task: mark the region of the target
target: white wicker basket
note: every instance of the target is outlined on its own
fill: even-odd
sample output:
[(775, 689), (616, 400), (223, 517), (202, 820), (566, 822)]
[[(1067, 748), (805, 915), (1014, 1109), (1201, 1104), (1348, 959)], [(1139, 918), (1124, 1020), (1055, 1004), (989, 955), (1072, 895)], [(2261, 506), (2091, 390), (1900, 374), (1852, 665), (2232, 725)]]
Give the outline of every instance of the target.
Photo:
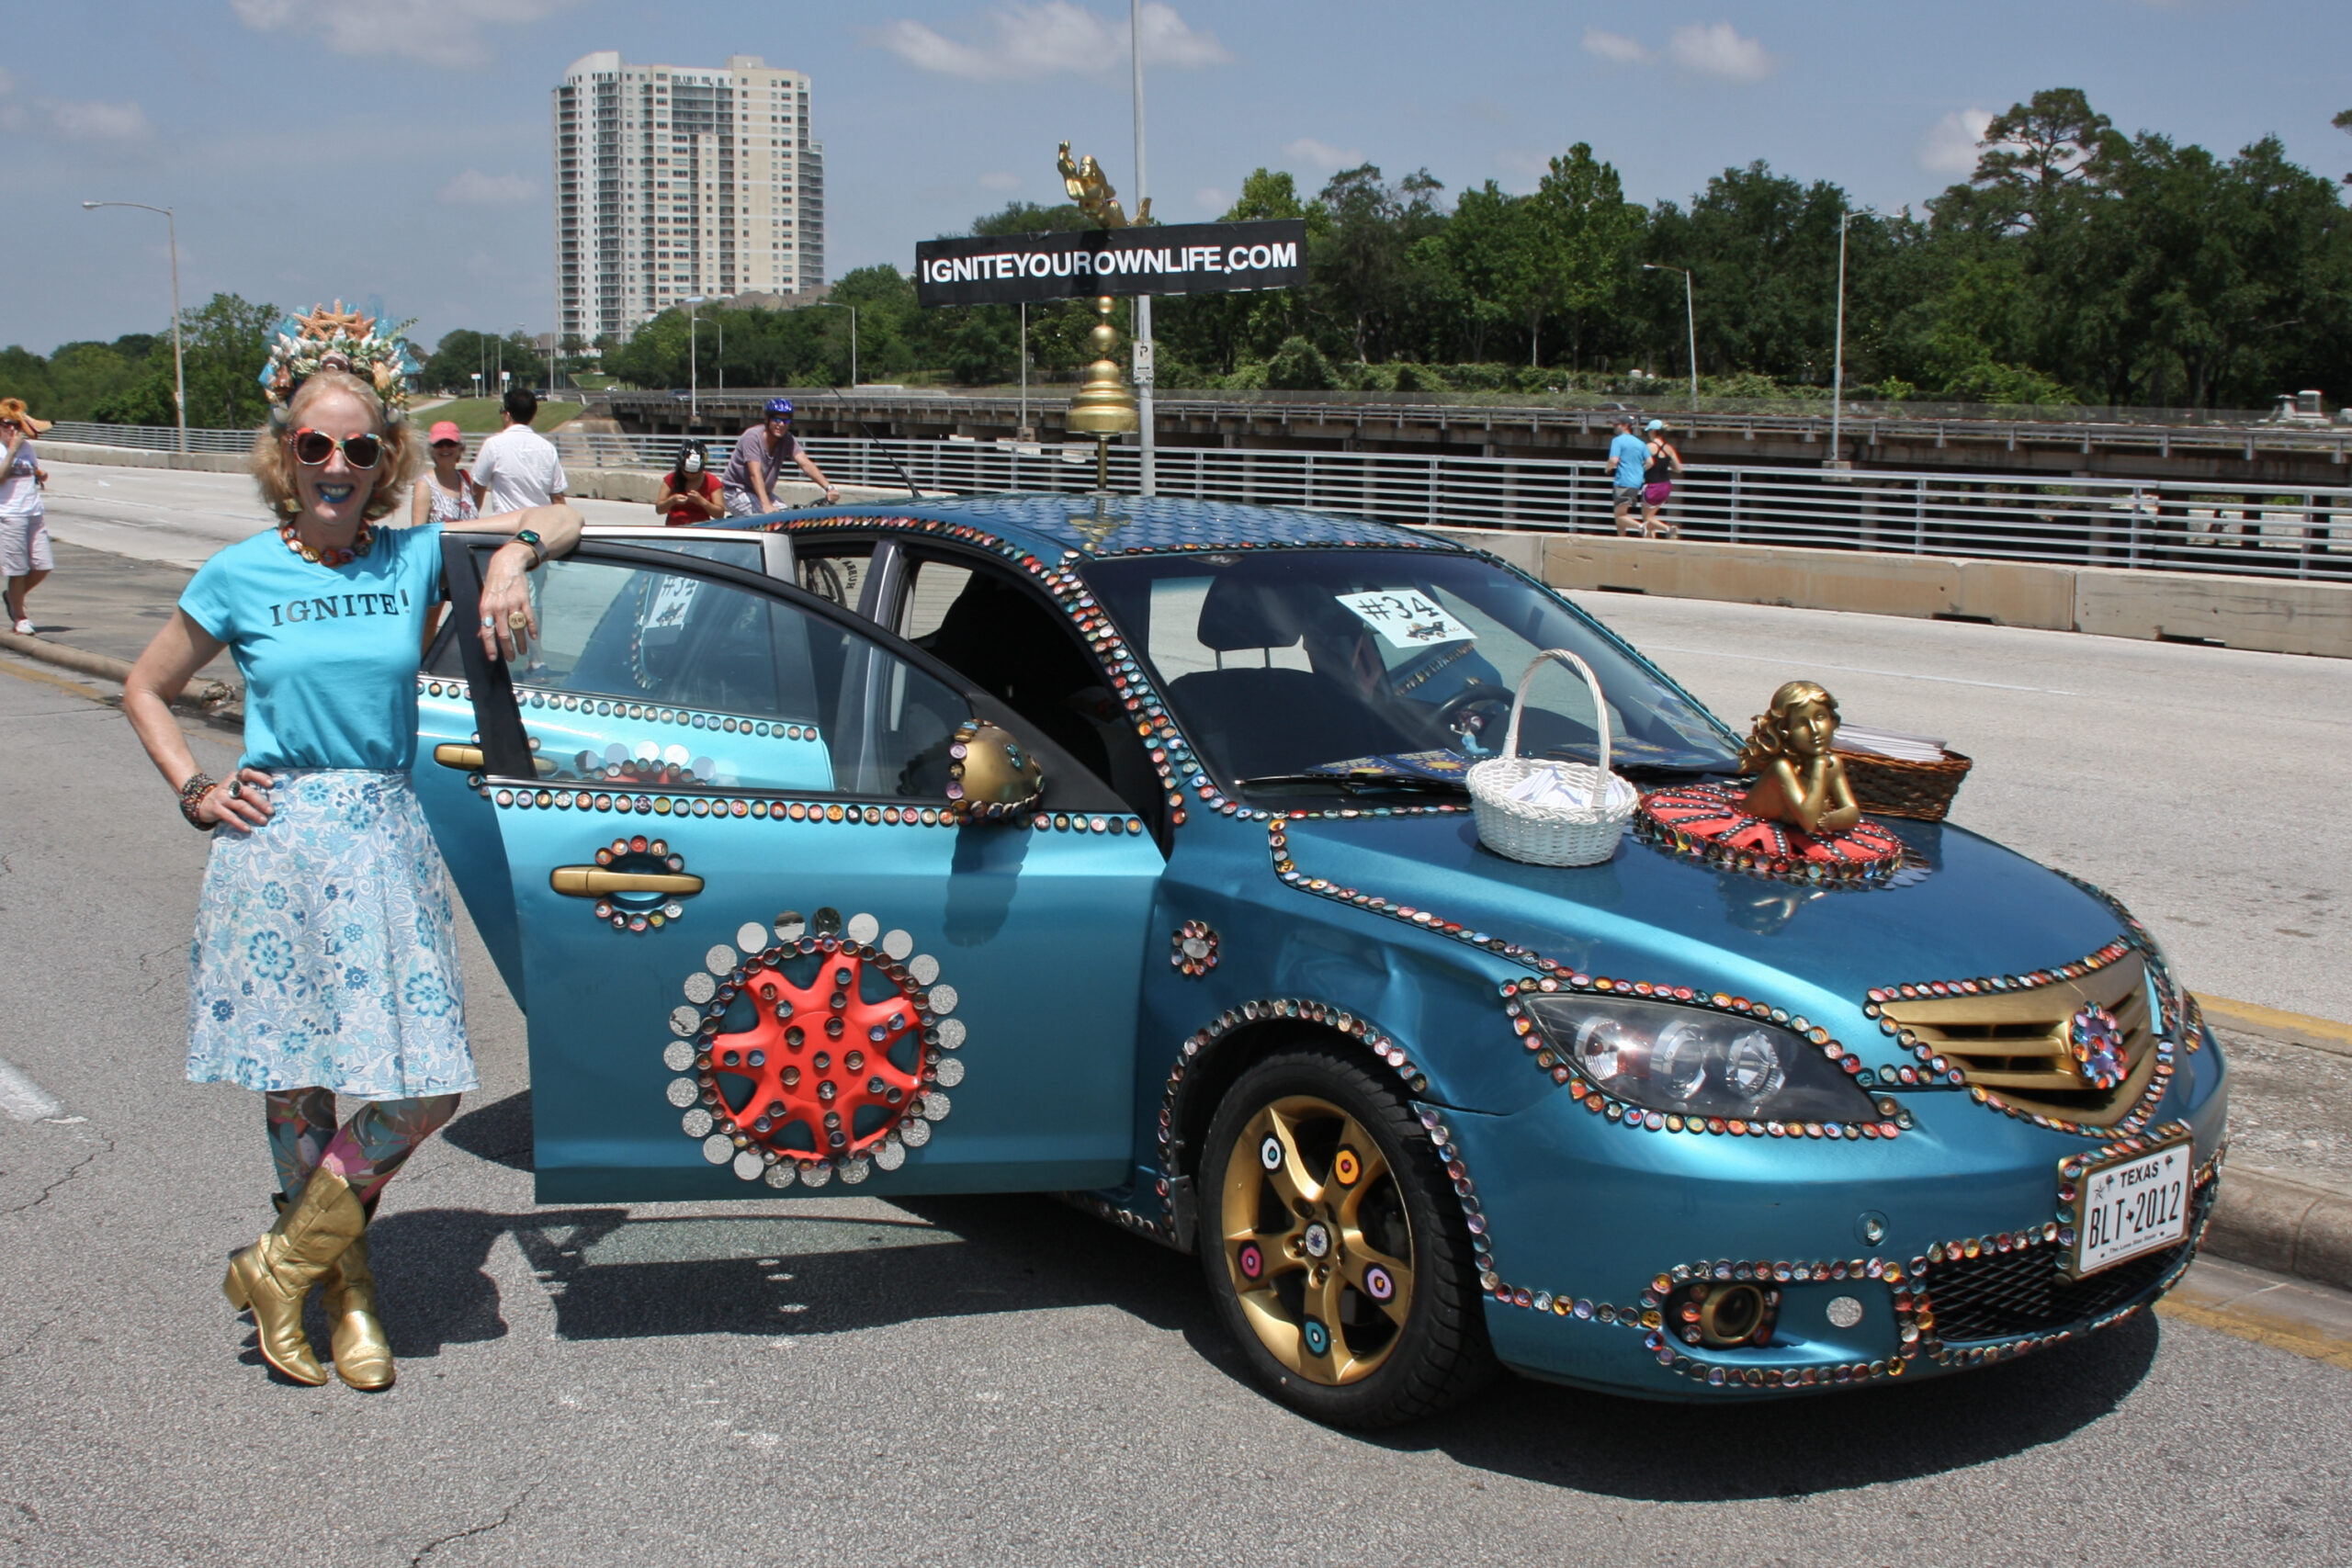
[[(1592, 670), (1579, 656), (1562, 649), (1544, 649), (1531, 662), (1518, 685), (1501, 754), (1473, 766), (1466, 775), (1481, 841), (1498, 853), (1529, 863), (1563, 866), (1593, 865), (1611, 859), (1640, 798), (1636, 788), (1611, 771), (1611, 731), (1606, 701)], [(1532, 681), (1547, 660), (1566, 663), (1581, 673), (1592, 694), (1599, 740), (1599, 766), (1521, 758), (1518, 746), (1521, 713)], [(1575, 807), (1511, 799), (1511, 791), (1538, 769), (1553, 769), (1592, 796), (1590, 804)]]

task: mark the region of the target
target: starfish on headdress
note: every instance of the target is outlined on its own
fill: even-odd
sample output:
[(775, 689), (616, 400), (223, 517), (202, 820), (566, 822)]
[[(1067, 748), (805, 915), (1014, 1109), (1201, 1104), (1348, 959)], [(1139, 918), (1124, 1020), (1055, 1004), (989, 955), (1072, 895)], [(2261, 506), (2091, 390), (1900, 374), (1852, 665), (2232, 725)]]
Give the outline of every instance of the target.
[(359, 340), (370, 335), (375, 324), (374, 319), (356, 310), (346, 310), (339, 298), (332, 310), (316, 305), (309, 315), (296, 315), (293, 320), (303, 329), (303, 334), (323, 340), (340, 336)]

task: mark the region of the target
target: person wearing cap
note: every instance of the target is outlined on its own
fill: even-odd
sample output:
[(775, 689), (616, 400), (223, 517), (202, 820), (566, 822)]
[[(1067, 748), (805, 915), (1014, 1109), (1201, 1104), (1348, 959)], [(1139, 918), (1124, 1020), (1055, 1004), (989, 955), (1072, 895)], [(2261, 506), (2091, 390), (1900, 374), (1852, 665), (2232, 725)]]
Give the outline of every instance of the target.
[(1673, 490), (1673, 479), (1682, 472), (1682, 463), (1678, 451), (1667, 437), (1665, 422), (1652, 419), (1645, 427), (1644, 485), (1642, 527), (1645, 537), (1679, 537), (1679, 529), (1660, 525), (1660, 513)]
[(747, 429), (739, 436), (722, 477), (722, 494), (728, 517), (757, 516), (780, 509), (775, 499), (777, 479), (784, 460), (790, 457), (808, 478), (821, 488), (827, 503), (839, 501), (839, 492), (789, 431), (794, 408), (789, 400), (777, 397), (767, 401), (763, 423)]
[(1608, 459), (1612, 466), (1612, 496), (1616, 531), (1621, 536), (1632, 533), (1634, 509), (1642, 502), (1645, 469), (1647, 462), (1647, 445), (1634, 433), (1634, 422), (1631, 414), (1619, 414), (1613, 421), (1614, 434), (1608, 451)]
[(441, 421), (431, 425), (428, 437), (433, 467), (413, 486), (412, 525), (471, 520), (478, 515), (469, 472), (459, 466), (464, 446), (462, 432), (454, 422)]
[(0, 577), (6, 578), (6, 619), (16, 635), (32, 636), (36, 628), (27, 615), (26, 595), (52, 571), (53, 556), (47, 530), (41, 488), (48, 477), (38, 463), (32, 437), (49, 428), (49, 423), (32, 417), (21, 398), (0, 399), (0, 437), (6, 440), (5, 458), (0, 458)]

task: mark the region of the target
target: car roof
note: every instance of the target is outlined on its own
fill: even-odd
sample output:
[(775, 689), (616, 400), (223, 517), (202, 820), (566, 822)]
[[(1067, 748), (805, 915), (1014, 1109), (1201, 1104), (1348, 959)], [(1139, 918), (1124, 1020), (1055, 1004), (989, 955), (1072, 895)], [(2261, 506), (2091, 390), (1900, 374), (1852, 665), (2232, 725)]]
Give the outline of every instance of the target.
[(780, 527), (789, 532), (809, 525), (839, 525), (858, 519), (968, 527), (1049, 562), (1078, 555), (1098, 558), (1205, 550), (1365, 546), (1469, 553), (1462, 546), (1395, 525), (1332, 513), (1177, 498), (1111, 496), (1103, 506), (1105, 526), (1096, 525), (1092, 496), (1051, 493), (946, 497), (807, 509), (754, 520), (729, 520), (733, 526)]

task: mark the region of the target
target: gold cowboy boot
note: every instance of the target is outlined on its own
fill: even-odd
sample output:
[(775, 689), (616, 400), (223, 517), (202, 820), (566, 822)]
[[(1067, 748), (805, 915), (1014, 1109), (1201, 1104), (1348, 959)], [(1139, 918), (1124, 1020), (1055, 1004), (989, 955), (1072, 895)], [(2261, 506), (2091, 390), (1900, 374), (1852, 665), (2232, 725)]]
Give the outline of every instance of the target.
[[(333, 1364), (336, 1375), (356, 1391), (376, 1392), (391, 1386), (397, 1376), (391, 1348), (379, 1314), (367, 1237), (364, 1231), (321, 1278), (318, 1284), (332, 1327)], [(371, 1224), (377, 1201), (371, 1198), (363, 1206), (363, 1213)], [(288, 1202), (282, 1194), (272, 1194), (272, 1201), (281, 1214)]]
[(328, 1380), (310, 1345), (302, 1323), (302, 1304), (310, 1290), (364, 1233), (367, 1219), (358, 1199), (340, 1176), (322, 1167), (312, 1172), (298, 1197), (268, 1232), (232, 1257), (222, 1288), (233, 1307), (253, 1312), (259, 1350), (270, 1366), (295, 1382), (317, 1387)]

